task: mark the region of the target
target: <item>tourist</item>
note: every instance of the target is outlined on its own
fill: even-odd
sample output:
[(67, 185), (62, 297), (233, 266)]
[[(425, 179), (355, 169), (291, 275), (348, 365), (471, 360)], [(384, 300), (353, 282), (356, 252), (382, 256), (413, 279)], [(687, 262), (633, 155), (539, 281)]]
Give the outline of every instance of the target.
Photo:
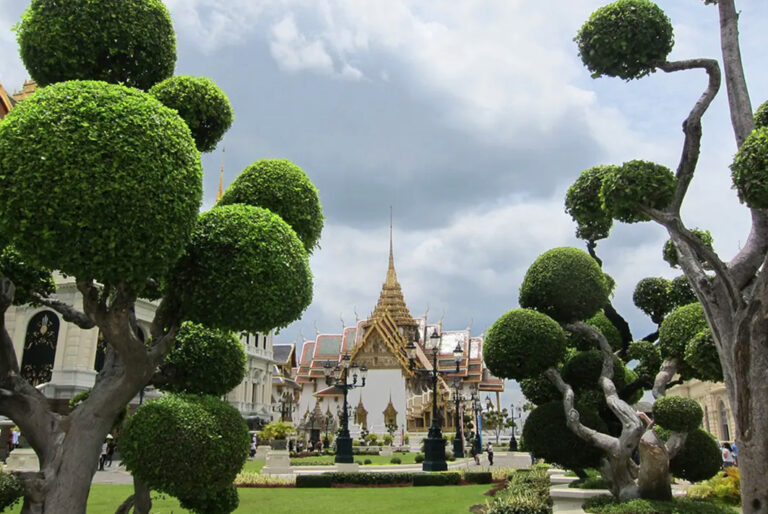
[(494, 451), (493, 446), (491, 442), (488, 442), (486, 451), (488, 455), (489, 465), (493, 465), (493, 461)]
[(108, 435), (107, 452), (106, 457), (107, 467), (111, 467), (113, 460), (114, 455), (116, 446), (116, 443), (114, 439), (111, 435)]
[(254, 434), (251, 439), (250, 448), (250, 458), (252, 459), (255, 457), (256, 453), (257, 444), (256, 443), (256, 438), (255, 434)]
[(15, 449), (19, 447), (20, 432), (18, 428), (19, 427), (14, 426), (12, 430), (11, 443), (12, 449)]
[(98, 470), (103, 472), (105, 462), (106, 462), (108, 450), (108, 444), (106, 439), (102, 445), (99, 460), (99, 466)]
[(734, 460), (734, 465), (738, 467), (738, 448), (736, 443), (735, 442), (731, 445), (732, 449), (732, 453)]
[(726, 442), (722, 442), (722, 451), (723, 469), (733, 466), (735, 462), (734, 459), (730, 444)]
[(476, 465), (480, 465), (480, 459), (478, 449), (476, 444), (472, 444), (471, 448), (470, 453), (474, 460), (476, 464)]

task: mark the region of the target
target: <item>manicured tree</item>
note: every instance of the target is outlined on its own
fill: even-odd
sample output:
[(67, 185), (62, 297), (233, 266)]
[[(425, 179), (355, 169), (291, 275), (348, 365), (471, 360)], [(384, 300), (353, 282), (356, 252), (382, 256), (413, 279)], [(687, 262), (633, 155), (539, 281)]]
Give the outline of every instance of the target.
[[(640, 400), (643, 389), (650, 388), (661, 365), (661, 354), (651, 341), (641, 341), (630, 345), (630, 354), (641, 361), (637, 371), (628, 370), (609, 343), (610, 328), (593, 321), (609, 296), (606, 279), (596, 261), (585, 252), (570, 248), (560, 248), (543, 253), (529, 269), (522, 283), (520, 303), (526, 307), (503, 315), (489, 330), (484, 350), (484, 358), (490, 370), (497, 376), (521, 381), (522, 389), (538, 406), (530, 416), (524, 430), (524, 439), (535, 455), (577, 469), (597, 464), (603, 458), (602, 470), (615, 496), (621, 498), (647, 497), (654, 498), (671, 498), (669, 475), (670, 459), (684, 447), (687, 434), (700, 423), (701, 408), (693, 401), (671, 401), (662, 406), (659, 416), (670, 433), (663, 442), (630, 405)], [(701, 331), (700, 306), (694, 304), (678, 309), (663, 322), (661, 333), (666, 345), (678, 352)], [(632, 459), (636, 449), (641, 457), (639, 467)], [(698, 418), (689, 412), (698, 408)], [(553, 385), (548, 387), (542, 376)]]
[(495, 434), (496, 442), (497, 446), (499, 444), (499, 440), (501, 433), (504, 429), (511, 428), (515, 426), (514, 420), (510, 418), (507, 409), (504, 408), (500, 410), (489, 410), (483, 414), (483, 428), (489, 430)]
[[(671, 23), (656, 5), (647, 0), (620, 0), (594, 12), (576, 36), (582, 61), (594, 76), (614, 76), (629, 80), (660, 70), (667, 73), (690, 70), (704, 70), (709, 81), (682, 124), (684, 136), (681, 158), (674, 175), (648, 174), (652, 181), (638, 181), (637, 167), (624, 165), (606, 175), (601, 186), (602, 211), (613, 218), (631, 221), (654, 220), (668, 231), (674, 250), (674, 259), (683, 271), (703, 308), (704, 317), (711, 328), (712, 343), (718, 355), (736, 426), (736, 440), (739, 446), (743, 510), (748, 513), (768, 512), (768, 428), (768, 383), (765, 379), (765, 370), (768, 366), (768, 347), (765, 343), (768, 333), (768, 277), (761, 270), (768, 254), (768, 175), (768, 130), (765, 126), (766, 112), (762, 107), (754, 118), (741, 59), (738, 28), (739, 16), (734, 0), (705, 0), (704, 4), (713, 4), (718, 11), (722, 60), (699, 58), (670, 62), (667, 57), (672, 47)], [(728, 260), (724, 260), (712, 248), (706, 232), (687, 228), (681, 216), (681, 208), (699, 160), (703, 116), (720, 89), (723, 66), (730, 116), (737, 152), (731, 167), (733, 183), (741, 200), (750, 211), (752, 226), (744, 245)], [(670, 376), (676, 372), (674, 359), (665, 359)], [(624, 217), (624, 212), (634, 212), (636, 216)], [(590, 216), (599, 217), (596, 210)]]
[[(176, 57), (175, 38), (168, 13), (160, 0), (33, 0), (17, 29), (23, 62), (42, 88), (14, 108), (0, 123), (0, 389), (0, 413), (14, 420), (39, 458), (40, 472), (18, 474), (25, 489), (24, 512), (83, 513), (101, 445), (116, 418), (147, 383), (162, 381), (169, 390), (191, 391), (199, 379), (205, 393), (221, 394), (214, 382), (222, 380), (228, 387), (243, 374), (240, 358), (210, 366), (214, 379), (194, 378), (190, 364), (205, 359), (203, 349), (222, 342), (218, 356), (235, 349), (231, 337), (183, 333), (179, 345), (175, 343), (184, 319), (202, 323), (211, 329), (266, 332), (294, 321), (311, 301), (312, 280), (304, 241), (296, 234), (305, 226), (322, 227), (322, 215), (316, 195), (306, 216), (283, 220), (279, 202), (257, 207), (234, 203), (200, 215), (202, 172), (199, 151), (213, 148), (231, 119), (228, 100), (212, 83), (184, 78), (156, 87), (155, 95), (144, 92), (172, 75)], [(52, 412), (45, 397), (20, 376), (18, 358), (3, 315), (13, 302), (32, 302), (47, 306), (82, 329), (99, 328), (107, 341), (105, 364), (88, 396), (68, 416)], [(205, 434), (213, 435), (222, 427), (237, 440), (243, 422), (215, 400), (170, 396), (163, 420), (207, 419)], [(233, 506), (231, 487), (191, 486), (200, 474), (171, 478), (185, 481), (185, 488), (177, 490), (159, 478), (167, 469), (156, 469), (157, 477), (137, 471), (145, 486), (175, 490), (185, 505), (209, 512), (214, 505)], [(53, 297), (49, 269), (74, 276), (83, 305), (67, 305)], [(152, 296), (159, 302), (146, 345), (138, 336), (134, 308), (137, 296)], [(215, 465), (227, 466), (229, 477), (248, 445), (226, 437), (227, 450)], [(177, 103), (191, 97), (199, 109), (186, 111)], [(150, 505), (138, 501), (133, 510), (146, 514)], [(132, 460), (136, 470), (145, 469), (148, 461)], [(173, 436), (182, 438), (195, 430), (181, 430)], [(294, 202), (285, 213), (302, 211)], [(168, 363), (165, 359), (175, 346), (177, 352)], [(192, 455), (207, 451), (193, 445)], [(310, 183), (297, 167), (293, 173)]]

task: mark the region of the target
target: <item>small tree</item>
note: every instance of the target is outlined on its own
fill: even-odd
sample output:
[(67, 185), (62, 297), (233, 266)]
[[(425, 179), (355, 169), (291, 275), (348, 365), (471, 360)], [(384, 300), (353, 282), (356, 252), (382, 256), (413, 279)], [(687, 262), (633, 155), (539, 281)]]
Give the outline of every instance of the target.
[(509, 417), (509, 414), (506, 408), (499, 410), (490, 410), (483, 414), (483, 427), (495, 434), (496, 442), (498, 446), (500, 436), (503, 430), (515, 427), (515, 421)]

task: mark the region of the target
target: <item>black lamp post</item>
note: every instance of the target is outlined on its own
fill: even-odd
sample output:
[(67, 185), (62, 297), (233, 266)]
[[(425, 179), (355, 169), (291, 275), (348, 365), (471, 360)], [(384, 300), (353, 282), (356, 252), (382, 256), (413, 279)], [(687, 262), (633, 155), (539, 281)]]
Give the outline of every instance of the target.
[[(365, 386), (367, 371), (365, 366), (359, 367), (350, 363), (350, 355), (346, 352), (339, 363), (334, 366), (332, 361), (326, 361), (324, 364), (324, 372), (326, 379), (326, 384), (333, 385), (343, 390), (343, 410), (341, 418), (341, 427), (338, 432), (336, 440), (336, 455), (334, 459), (336, 463), (353, 463), (354, 459), (352, 451), (352, 440), (350, 436), (348, 425), (349, 420), (347, 395), (349, 390), (357, 387), (361, 387)], [(348, 377), (351, 370), (352, 376), (352, 382), (348, 383)]]
[(463, 422), (460, 409), (462, 399), (461, 388), (461, 380), (456, 380), (453, 385), (454, 389), (455, 415), (456, 434), (454, 439), (453, 446), (454, 456), (457, 458), (464, 458), (463, 429)]
[(476, 453), (481, 453), (482, 449), (481, 430), (479, 420), (479, 416), (481, 412), (481, 401), (477, 393), (476, 387), (473, 387), (470, 391), (469, 401), (472, 408), (475, 427), (475, 435), (473, 445)]
[[(424, 471), (442, 471), (447, 470), (447, 464), (445, 456), (445, 440), (442, 435), (437, 413), (437, 389), (438, 379), (441, 372), (438, 368), (438, 357), (440, 352), (442, 337), (435, 329), (427, 341), (426, 339), (426, 323), (425, 326), (425, 348), (432, 356), (432, 369), (415, 369), (416, 346), (415, 341), (410, 341), (406, 347), (411, 369), (432, 378), (432, 421), (425, 444), (425, 459), (422, 467)], [(455, 374), (459, 371), (459, 365), (464, 352), (458, 343), (453, 353), (456, 366)]]
[(292, 393), (288, 391), (284, 391), (279, 400), (272, 405), (273, 412), (279, 412), (281, 415), (281, 421), (292, 421), (292, 414), (295, 409), (294, 397)]
[[(509, 447), (510, 451), (517, 451), (518, 445), (515, 434), (517, 427), (517, 420), (522, 420), (522, 408), (518, 407), (516, 408), (514, 404), (511, 404), (511, 412), (510, 416), (513, 422)], [(514, 414), (517, 412), (517, 415)]]

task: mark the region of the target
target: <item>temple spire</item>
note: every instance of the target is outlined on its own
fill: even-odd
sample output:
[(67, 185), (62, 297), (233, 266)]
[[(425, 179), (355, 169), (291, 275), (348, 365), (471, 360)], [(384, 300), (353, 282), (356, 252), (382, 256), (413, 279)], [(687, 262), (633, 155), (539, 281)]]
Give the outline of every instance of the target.
[(217, 203), (223, 195), (223, 189), (224, 171), (224, 167), (225, 147), (222, 147), (222, 157), (220, 171), (218, 190), (216, 199)]
[(397, 277), (394, 264), (393, 249), (393, 231), (392, 212), (392, 208), (390, 205), (390, 226), (389, 249), (389, 254), (388, 269), (385, 284), (390, 287), (394, 287), (396, 284), (399, 289), (399, 285), (397, 282)]

